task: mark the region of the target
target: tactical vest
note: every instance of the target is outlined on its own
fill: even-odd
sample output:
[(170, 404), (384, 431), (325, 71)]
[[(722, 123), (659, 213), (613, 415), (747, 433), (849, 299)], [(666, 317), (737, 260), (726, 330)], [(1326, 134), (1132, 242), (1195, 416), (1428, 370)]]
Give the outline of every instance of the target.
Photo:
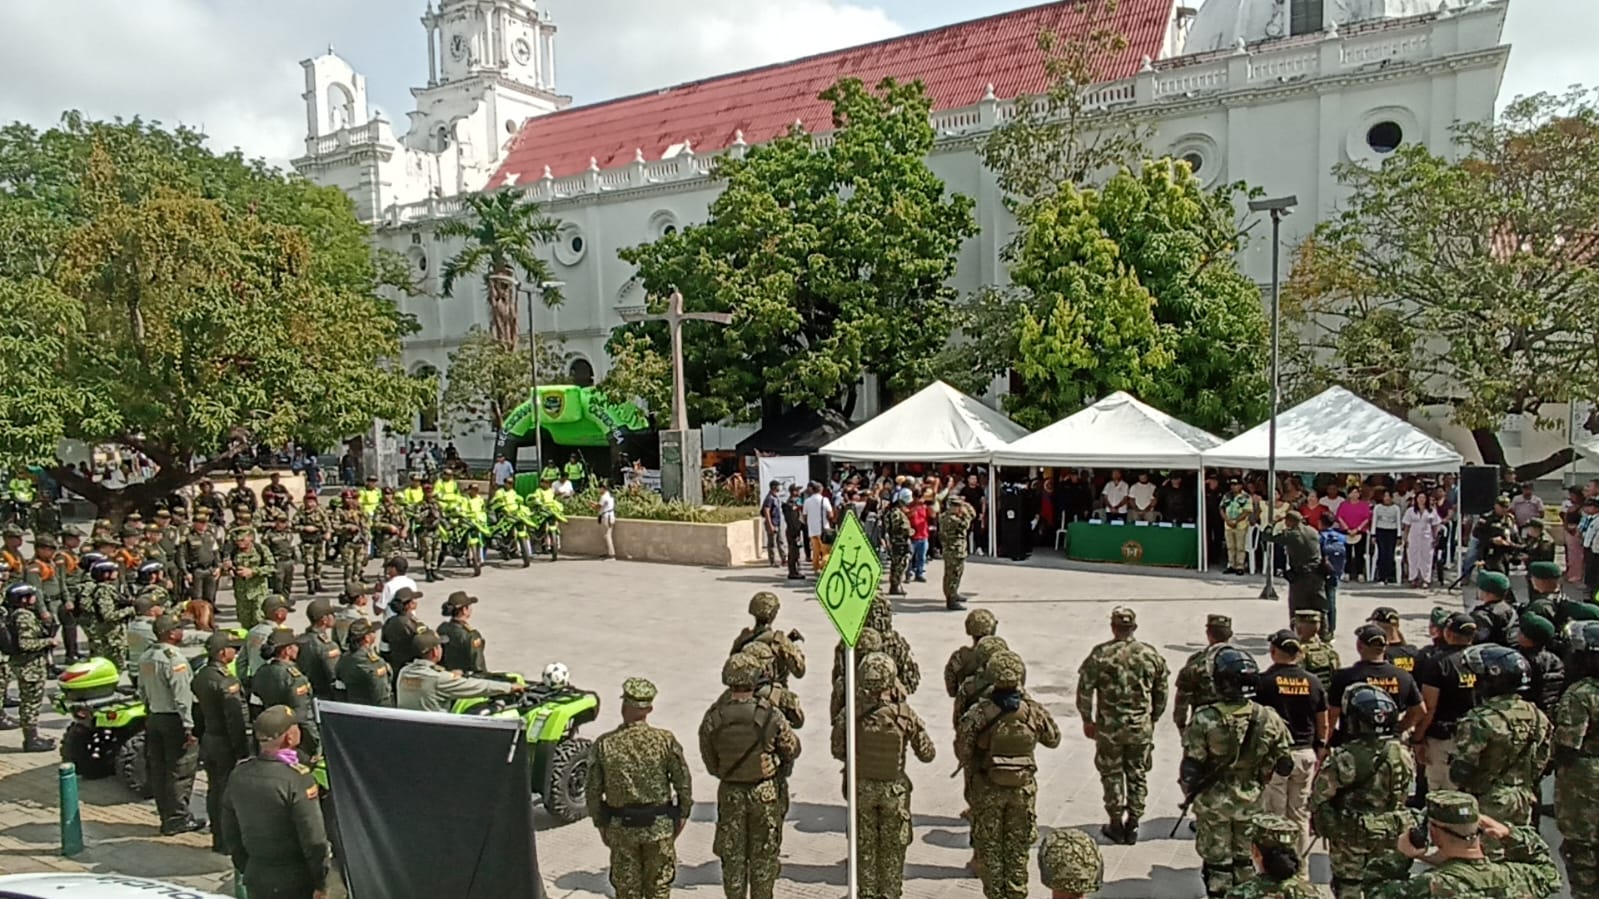
[[(899, 729), (897, 716), (888, 711), (888, 707), (880, 706), (865, 714), (857, 725), (856, 744), (857, 776), (865, 780), (895, 782), (901, 777), (904, 767), (904, 737)], [(878, 725), (870, 730), (860, 726), (867, 723)]]
[(1508, 704), (1508, 708), (1480, 707), (1482, 713), (1494, 715), (1503, 725), (1508, 737), (1508, 757), (1502, 760), (1503, 770), (1483, 773), (1489, 775), (1484, 788), (1519, 787), (1525, 789), (1535, 789), (1542, 776), (1542, 770), (1533, 767), (1533, 748), (1538, 736), (1538, 709), (1529, 702), (1522, 700)]
[(773, 754), (764, 751), (779, 713), (767, 703), (743, 702), (726, 704), (719, 712), (719, 722), (714, 731), (713, 739), (723, 770), (710, 772), (716, 777), (730, 783), (758, 783), (772, 778), (777, 772), (778, 763)]
[(986, 749), (987, 760), (983, 770), (991, 784), (1004, 787), (1022, 787), (1032, 784), (1036, 766), (1033, 754), (1037, 744), (1037, 736), (1033, 728), (1018, 712), (1002, 712), (997, 723), (992, 724), (989, 734), (979, 740), (979, 749)]

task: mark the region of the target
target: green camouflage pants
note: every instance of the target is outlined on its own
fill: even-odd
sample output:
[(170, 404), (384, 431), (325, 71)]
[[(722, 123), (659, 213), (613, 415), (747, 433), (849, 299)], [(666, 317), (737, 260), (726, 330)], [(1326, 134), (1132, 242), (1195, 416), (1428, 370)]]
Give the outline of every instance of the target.
[(291, 556), (288, 560), (280, 558), (276, 561), (273, 574), (269, 580), (269, 593), (286, 596), (292, 595), (294, 585), (295, 563)]
[(1507, 825), (1531, 826), (1534, 809), (1538, 803), (1533, 791), (1524, 787), (1512, 784), (1503, 784), (1494, 787), (1477, 796), (1481, 813)]
[(32, 732), (37, 729), (39, 715), (44, 701), (47, 676), (44, 662), (41, 657), (37, 663), (27, 666), (17, 672), (18, 676), (19, 698), (18, 719), (25, 731)]
[(902, 777), (900, 781), (882, 781), (860, 780), (857, 786), (857, 824), (859, 863), (859, 895), (865, 899), (898, 899), (902, 896), (906, 852), (912, 836), (910, 807), (911, 787), (909, 780)]
[(626, 829), (614, 824), (606, 830), (610, 854), (609, 879), (615, 891), (615, 899), (668, 899), (676, 872), (677, 859), (674, 839), (651, 840), (639, 842), (631, 841), (617, 831)]
[(437, 533), (422, 533), (417, 536), (417, 541), (419, 556), (426, 572), (437, 572), (441, 564), (441, 544)]
[(889, 563), (888, 567), (889, 587), (890, 591), (897, 591), (901, 589), (905, 580), (909, 565), (910, 557), (910, 546), (908, 542), (902, 544), (891, 542), (889, 548)]
[(1398, 815), (1380, 816), (1361, 816), (1369, 820), (1370, 828), (1353, 829), (1336, 840), (1328, 834), (1328, 852), (1335, 899), (1362, 899), (1386, 882), (1404, 880), (1412, 863), (1395, 849), (1400, 824)]
[(233, 584), (236, 603), (235, 613), (240, 626), (246, 629), (252, 628), (262, 620), (263, 612), (262, 607), (269, 594), (268, 584), (265, 578), (256, 577), (247, 579), (235, 578)]
[(127, 633), (125, 625), (119, 623), (110, 625), (99, 625), (90, 632), (91, 656), (104, 658), (112, 662), (119, 670), (128, 671), (127, 647)]
[(943, 592), (947, 601), (952, 601), (958, 596), (966, 559), (964, 554), (958, 555), (953, 554), (946, 548), (943, 561)]
[(1560, 853), (1565, 864), (1571, 899), (1599, 899), (1599, 847), (1591, 843), (1577, 843), (1567, 839), (1560, 845)]
[(718, 789), (717, 818), (713, 847), (714, 854), (721, 860), (724, 893), (727, 899), (772, 899), (776, 880), (780, 869), (779, 853), (784, 815), (777, 784), (772, 780), (756, 784), (722, 783)]
[(344, 582), (359, 579), (365, 566), (365, 545), (358, 540), (347, 540), (340, 546), (339, 554)]
[(1035, 786), (1017, 787), (998, 787), (976, 778), (972, 788), (972, 836), (975, 853), (982, 861), (981, 875), (984, 894), (987, 899), (1026, 899), (1029, 885), (1028, 856), (1036, 837)]
[(1122, 742), (1099, 734), (1096, 738), (1095, 766), (1101, 780), (1104, 806), (1110, 818), (1119, 820), (1124, 813), (1133, 818), (1143, 818), (1147, 797), (1147, 776), (1152, 764), (1152, 742)]
[(1237, 816), (1215, 811), (1204, 811), (1196, 808), (1194, 817), (1196, 826), (1196, 850), (1202, 860), (1207, 897), (1223, 897), (1234, 887), (1253, 879), (1255, 872), (1251, 854), (1251, 826), (1247, 811)]
[(319, 589), (322, 576), (322, 568), (325, 557), (325, 546), (320, 540), (316, 542), (308, 542), (302, 545), (302, 552), (304, 568), (308, 592), (312, 590), (314, 585)]
[(1573, 899), (1599, 899), (1599, 817), (1592, 812), (1599, 799), (1599, 758), (1582, 757), (1557, 769), (1555, 781), (1555, 822), (1563, 838), (1561, 853), (1566, 863), (1568, 881)]

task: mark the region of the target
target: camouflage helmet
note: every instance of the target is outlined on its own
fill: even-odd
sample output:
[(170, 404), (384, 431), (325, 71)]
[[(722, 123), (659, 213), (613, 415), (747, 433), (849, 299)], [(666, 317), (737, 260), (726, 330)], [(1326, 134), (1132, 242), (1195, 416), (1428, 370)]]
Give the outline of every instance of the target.
[(742, 648), (741, 653), (750, 656), (760, 662), (763, 668), (772, 664), (776, 659), (776, 652), (769, 643), (757, 640), (753, 641)]
[(752, 689), (758, 681), (762, 670), (761, 663), (752, 656), (740, 653), (727, 658), (722, 670), (722, 680), (725, 686), (736, 689)]
[(858, 635), (856, 645), (856, 653), (862, 655), (869, 653), (882, 651), (884, 642), (880, 631), (870, 627), (863, 627)]
[(1256, 846), (1263, 848), (1290, 849), (1296, 848), (1303, 834), (1299, 826), (1285, 818), (1274, 814), (1260, 814), (1255, 816), (1251, 822), (1251, 842)]
[(991, 659), (998, 653), (1009, 650), (1008, 643), (1002, 638), (996, 635), (990, 635), (979, 639), (975, 646), (975, 660), (979, 671), (983, 671)]
[(997, 631), (997, 619), (991, 611), (984, 609), (971, 610), (966, 618), (965, 623), (965, 630), (969, 637), (980, 638), (992, 635)]
[(987, 679), (998, 689), (1012, 689), (1021, 687), (1025, 682), (1026, 671), (1024, 662), (1018, 654), (1007, 650), (995, 653), (986, 666)]
[(1095, 841), (1079, 830), (1068, 828), (1052, 831), (1039, 843), (1038, 864), (1041, 878), (1046, 887), (1054, 891), (1087, 894), (1101, 889), (1103, 879), (1103, 860)]
[(775, 619), (780, 607), (779, 597), (775, 593), (768, 591), (759, 591), (749, 600), (748, 612), (759, 621), (769, 622)]
[(897, 666), (891, 657), (881, 652), (873, 652), (864, 656), (859, 663), (858, 682), (860, 688), (870, 693), (879, 693), (890, 688), (897, 677)]

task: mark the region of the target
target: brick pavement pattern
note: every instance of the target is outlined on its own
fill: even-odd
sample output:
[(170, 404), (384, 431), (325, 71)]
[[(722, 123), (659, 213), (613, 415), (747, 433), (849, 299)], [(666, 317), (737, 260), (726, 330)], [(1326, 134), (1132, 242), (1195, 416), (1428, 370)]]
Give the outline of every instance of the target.
[[(491, 565), (478, 580), (450, 571), (446, 583), (424, 586), (428, 613), (453, 588), (481, 596), (473, 621), (485, 634), (490, 667), (536, 674), (551, 660), (566, 663), (574, 684), (600, 692), (604, 708), (589, 737), (617, 725), (620, 685), (627, 676), (646, 676), (661, 688), (653, 721), (692, 743), (701, 714), (720, 692), (720, 651), (747, 622), (746, 603), (755, 590), (774, 589), (784, 599), (778, 626), (803, 630), (812, 658), (828, 658), (837, 636), (804, 587), (789, 586), (775, 569), (716, 570), (565, 558), (525, 569)], [(1096, 643), (1107, 638), (1110, 608), (1126, 603), (1139, 610), (1139, 638), (1159, 648), (1174, 671), (1203, 642), (1202, 623), (1207, 611), (1232, 615), (1239, 644), (1265, 659), (1267, 634), (1287, 624), (1286, 604), (1258, 601), (1259, 579), (1054, 563), (1016, 564), (975, 559), (966, 573), (966, 592), (973, 608), (989, 608), (1000, 618), (1000, 633), (1028, 662), (1031, 693), (1059, 719), (1065, 737), (1061, 749), (1039, 754), (1039, 828), (1080, 827), (1097, 840), (1102, 813), (1092, 742), (1082, 737), (1074, 706), (1076, 666)], [(71, 861), (57, 858), (56, 756), (20, 753), (17, 732), (0, 733), (0, 873), (61, 870), (149, 876), (225, 893), (232, 887), (228, 861), (208, 851), (209, 836), (159, 837), (152, 803), (134, 802), (115, 779), (83, 783), (82, 806), (88, 850)], [(844, 812), (839, 768), (826, 752), (829, 688), (824, 665), (793, 685), (811, 716), (800, 735), (806, 749), (794, 772), (779, 897), (837, 897), (845, 892)], [(947, 702), (936, 684), (926, 684), (912, 700), (941, 751), (938, 764), (912, 767), (914, 840), (908, 852), (905, 895), (914, 899), (962, 899), (981, 896), (980, 885), (962, 867), (969, 854), (959, 783), (949, 778), (952, 738)], [(1137, 846), (1103, 845), (1106, 887), (1097, 896), (1124, 899), (1196, 899), (1203, 894), (1191, 834), (1167, 838), (1180, 797), (1175, 781), (1181, 747), (1168, 717), (1157, 728), (1148, 811)], [(587, 821), (561, 827), (539, 813), (537, 842), (550, 898), (608, 896), (607, 853)], [(962, 613), (945, 612), (936, 573), (896, 602), (895, 623), (924, 666), (938, 666), (965, 638)], [(1460, 605), (1460, 596), (1353, 584), (1340, 591), (1340, 655), (1355, 658), (1352, 630), (1378, 604), (1398, 608), (1411, 643), (1426, 641), (1425, 615), (1433, 604)], [(680, 843), (676, 893), (719, 897), (719, 865), (711, 852), (715, 781), (693, 761), (697, 805)], [(47, 734), (58, 738), (65, 722), (49, 711), (41, 722)], [(1324, 851), (1311, 862), (1314, 881), (1329, 879)], [(1033, 869), (1030, 897), (1049, 896)], [(193, 803), (204, 809), (203, 775)], [(224, 598), (223, 619), (233, 620)]]

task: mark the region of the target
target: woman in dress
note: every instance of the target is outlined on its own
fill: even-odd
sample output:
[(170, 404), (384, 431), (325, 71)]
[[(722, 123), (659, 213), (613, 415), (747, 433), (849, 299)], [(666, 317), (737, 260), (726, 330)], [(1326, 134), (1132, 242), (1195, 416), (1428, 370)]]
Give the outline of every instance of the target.
[(1431, 497), (1422, 490), (1414, 495), (1411, 506), (1402, 519), (1404, 535), (1406, 576), (1409, 584), (1416, 589), (1430, 587), (1437, 534), (1441, 522), (1432, 507)]

